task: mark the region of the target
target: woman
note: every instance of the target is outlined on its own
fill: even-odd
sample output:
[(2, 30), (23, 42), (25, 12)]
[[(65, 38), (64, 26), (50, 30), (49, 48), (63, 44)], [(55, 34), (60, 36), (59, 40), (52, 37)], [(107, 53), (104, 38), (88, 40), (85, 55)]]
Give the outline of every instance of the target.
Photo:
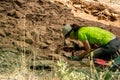
[(120, 53), (119, 51), (120, 49), (120, 42), (113, 33), (112, 33), (108, 31), (97, 27), (91, 26), (81, 26), (74, 24), (65, 24), (62, 30), (64, 37), (65, 35), (65, 39), (68, 38), (75, 39), (81, 41), (83, 43), (85, 50), (85, 51), (78, 55), (76, 55), (80, 58), (83, 58), (85, 55), (90, 54), (92, 46), (91, 48), (91, 45), (98, 45), (98, 48), (93, 51), (93, 58), (98, 58), (106, 60), (110, 60), (117, 57), (119, 54), (117, 53)]

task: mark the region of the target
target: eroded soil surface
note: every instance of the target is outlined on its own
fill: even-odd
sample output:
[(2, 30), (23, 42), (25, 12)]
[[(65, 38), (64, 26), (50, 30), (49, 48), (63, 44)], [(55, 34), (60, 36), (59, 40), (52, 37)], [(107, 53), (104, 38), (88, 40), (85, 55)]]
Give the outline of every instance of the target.
[[(26, 59), (31, 55), (35, 55), (35, 60), (37, 65), (42, 64), (38, 61), (45, 60), (49, 60), (63, 58), (68, 59), (63, 56), (65, 53), (70, 55), (71, 51), (67, 51), (65, 50), (63, 45), (64, 41), (64, 38), (61, 32), (62, 26), (65, 23), (76, 23), (82, 25), (88, 25), (101, 27), (110, 31), (114, 33), (120, 40), (120, 30), (119, 26), (120, 18), (120, 12), (112, 8), (98, 2), (87, 2), (80, 0), (71, 0), (67, 2), (54, 0), (48, 1), (50, 0), (1, 0), (0, 3), (0, 52), (1, 56), (4, 52), (10, 51), (8, 52), (13, 52), (7, 56), (11, 57), (8, 62), (10, 66), (14, 63), (16, 64), (18, 63), (14, 62), (16, 58), (17, 59), (19, 59), (15, 56), (25, 53), (26, 57)], [(30, 61), (34, 60), (33, 59), (33, 56), (29, 60), (29, 63), (32, 64)], [(91, 19), (89, 21), (87, 18), (89, 14)], [(8, 66), (8, 64), (2, 64), (3, 62), (2, 63), (1, 61), (1, 65), (6, 66)], [(69, 45), (74, 46), (70, 42), (69, 40), (68, 43)], [(33, 65), (30, 65), (29, 68), (33, 69)], [(5, 58), (0, 56), (0, 60), (1, 60)], [(68, 61), (73, 64), (75, 64), (71, 61)], [(77, 60), (76, 63), (80, 63)], [(81, 14), (80, 16), (77, 14)]]

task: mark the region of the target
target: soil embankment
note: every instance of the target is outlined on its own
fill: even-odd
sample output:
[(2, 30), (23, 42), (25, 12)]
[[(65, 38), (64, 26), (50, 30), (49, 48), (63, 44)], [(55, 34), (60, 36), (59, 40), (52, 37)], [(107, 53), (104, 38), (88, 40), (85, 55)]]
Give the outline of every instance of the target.
[[(120, 33), (119, 35), (120, 27), (119, 29), (120, 16), (120, 12), (104, 4), (97, 2), (87, 2), (80, 0), (71, 0), (67, 2), (54, 0), (51, 1), (47, 0), (1, 0), (0, 3), (0, 51), (1, 57), (3, 54), (1, 53), (7, 53), (11, 52), (10, 53), (5, 55), (12, 56), (11, 59), (7, 59), (10, 61), (3, 62), (7, 64), (2, 64), (2, 62), (1, 63), (1, 65), (6, 66), (13, 65), (14, 62), (16, 66), (16, 62), (13, 61), (19, 58), (16, 56), (24, 52), (27, 56), (31, 55), (35, 55), (38, 66), (40, 60), (52, 60), (51, 56), (57, 56), (57, 58), (59, 58), (58, 54), (66, 53), (70, 53), (71, 52), (66, 52), (60, 48), (63, 47), (64, 42), (62, 32), (61, 34), (62, 24), (67, 23), (76, 23), (82, 25), (88, 25), (101, 27), (110, 31), (117, 35), (120, 40)], [(2, 61), (2, 59), (6, 60), (8, 57), (2, 57), (1, 60)], [(29, 60), (32, 61), (33, 57)], [(32, 64), (31, 62), (29, 63)]]

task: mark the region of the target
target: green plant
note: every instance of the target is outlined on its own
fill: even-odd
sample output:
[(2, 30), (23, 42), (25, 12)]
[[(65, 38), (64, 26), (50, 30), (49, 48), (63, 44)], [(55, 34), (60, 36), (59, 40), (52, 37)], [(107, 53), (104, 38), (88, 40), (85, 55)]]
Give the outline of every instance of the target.
[[(118, 73), (109, 71), (106, 67), (103, 71), (97, 71), (96, 67), (95, 67), (93, 63), (93, 66), (89, 68), (88, 66), (89, 70), (89, 71), (88, 73), (86, 69), (86, 72), (84, 69), (84, 72), (82, 67), (81, 66), (81, 70), (77, 68), (73, 67), (75, 68), (70, 68), (66, 61), (64, 60), (61, 60), (57, 61), (57, 69), (56, 74), (59, 79), (60, 80), (119, 80), (120, 76)], [(93, 69), (90, 69), (91, 68)]]
[(86, 79), (88, 75), (83, 74), (85, 73), (75, 71), (74, 67), (73, 69), (69, 68), (68, 67), (67, 61), (66, 63), (64, 60), (59, 60), (61, 61), (57, 61), (57, 65), (58, 69), (56, 73), (59, 79), (62, 80), (85, 80)]

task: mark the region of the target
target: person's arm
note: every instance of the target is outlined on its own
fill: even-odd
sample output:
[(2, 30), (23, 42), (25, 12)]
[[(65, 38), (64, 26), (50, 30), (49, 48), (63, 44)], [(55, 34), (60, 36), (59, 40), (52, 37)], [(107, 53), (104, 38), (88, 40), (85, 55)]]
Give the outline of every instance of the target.
[(76, 55), (80, 58), (84, 57), (85, 55), (91, 51), (91, 47), (88, 41), (89, 40), (84, 40), (86, 41), (82, 42), (85, 49), (85, 51), (82, 51), (80, 54)]
[(85, 42), (83, 42), (84, 48), (85, 46), (85, 51), (88, 52), (91, 50), (91, 47), (88, 41), (89, 40), (85, 40)]

